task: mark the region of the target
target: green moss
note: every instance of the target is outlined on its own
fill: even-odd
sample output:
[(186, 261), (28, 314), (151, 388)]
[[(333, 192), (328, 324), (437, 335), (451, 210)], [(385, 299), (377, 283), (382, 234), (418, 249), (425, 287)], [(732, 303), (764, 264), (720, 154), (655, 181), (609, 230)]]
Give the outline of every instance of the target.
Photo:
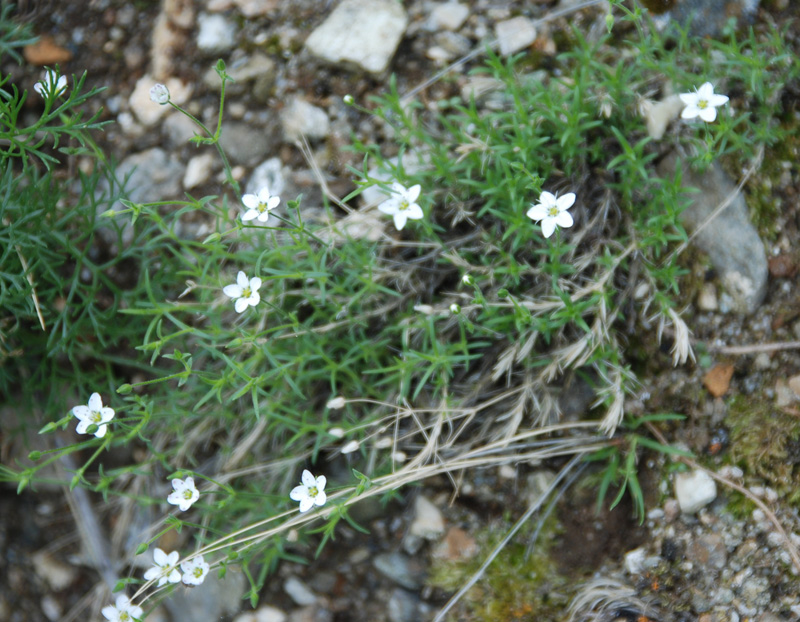
[[(544, 525), (531, 555), (526, 555), (527, 540), (535, 528), (536, 519), (522, 529), (515, 539), (502, 550), (479, 581), (474, 585), (454, 609), (449, 619), (463, 621), (486, 622), (518, 622), (548, 619), (559, 619), (567, 604), (562, 587), (567, 583), (567, 579), (558, 574), (555, 563), (549, 557), (546, 543), (552, 542), (559, 529), (557, 521), (551, 517)], [(501, 540), (510, 526), (501, 529), (495, 526), (476, 535), (480, 551), (474, 558), (464, 561), (452, 561), (440, 560), (434, 562), (429, 581), (430, 586), (454, 593), (469, 580)]]
[(745, 470), (746, 475), (759, 477), (790, 504), (800, 508), (800, 419), (784, 412), (770, 403), (738, 395), (730, 403), (728, 421), (731, 432), (730, 454), (733, 462)]

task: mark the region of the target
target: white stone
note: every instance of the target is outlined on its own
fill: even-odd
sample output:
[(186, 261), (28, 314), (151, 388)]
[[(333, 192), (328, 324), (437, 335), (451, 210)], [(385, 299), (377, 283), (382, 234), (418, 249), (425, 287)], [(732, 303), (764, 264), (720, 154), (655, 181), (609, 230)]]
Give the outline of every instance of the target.
[(311, 139), (319, 139), (324, 138), (328, 135), (330, 128), (330, 122), (325, 111), (295, 96), (283, 110), (281, 116), (284, 136), (288, 142), (296, 142), (302, 140), (303, 135)]
[(447, 3), (437, 5), (432, 11), (430, 17), (430, 26), (432, 30), (440, 30), (442, 29), (454, 31), (460, 28), (469, 15), (470, 10), (468, 6), (455, 2), (445, 2)]
[(440, 511), (433, 503), (420, 494), (415, 501), (415, 513), (414, 518), (409, 528), (409, 532), (413, 535), (430, 540), (436, 540), (444, 534), (445, 530), (445, 524), (444, 519)]
[(286, 622), (288, 616), (281, 610), (271, 606), (263, 606), (254, 611), (247, 612), (237, 616), (234, 620), (234, 622)]
[(669, 123), (678, 117), (685, 105), (678, 94), (668, 96), (659, 102), (646, 101), (642, 104), (641, 109), (646, 122), (649, 136), (655, 139), (661, 139), (665, 132)]
[(313, 31), (306, 41), (306, 47), (313, 56), (332, 64), (350, 64), (376, 75), (384, 74), (408, 24), (408, 17), (400, 2), (393, 0), (343, 0), (324, 22)]
[(316, 594), (303, 582), (295, 576), (290, 576), (284, 583), (284, 590), (297, 605), (302, 606), (307, 606), (316, 603), (318, 599)]
[(183, 185), (184, 189), (189, 190), (207, 182), (210, 178), (215, 158), (212, 153), (206, 153), (192, 158), (188, 161), (183, 179)]
[(646, 551), (642, 548), (637, 548), (630, 551), (625, 554), (624, 562), (627, 572), (632, 575), (638, 574), (642, 574), (645, 568)]
[(715, 482), (707, 473), (701, 470), (696, 470), (691, 472), (680, 473), (676, 475), (674, 484), (675, 494), (681, 510), (685, 514), (691, 514), (696, 512), (713, 501), (717, 495), (717, 490)]
[(234, 47), (236, 40), (236, 25), (223, 16), (218, 14), (209, 15), (202, 12), (198, 17), (198, 23), (197, 46), (200, 51), (211, 54), (227, 51)]
[(508, 56), (524, 49), (532, 44), (536, 38), (536, 30), (532, 21), (524, 16), (519, 16), (511, 19), (498, 22), (495, 26), (495, 32), (498, 42), (501, 55)]
[(702, 311), (715, 311), (718, 307), (718, 302), (716, 288), (713, 283), (707, 283), (702, 286), (697, 298), (697, 306)]

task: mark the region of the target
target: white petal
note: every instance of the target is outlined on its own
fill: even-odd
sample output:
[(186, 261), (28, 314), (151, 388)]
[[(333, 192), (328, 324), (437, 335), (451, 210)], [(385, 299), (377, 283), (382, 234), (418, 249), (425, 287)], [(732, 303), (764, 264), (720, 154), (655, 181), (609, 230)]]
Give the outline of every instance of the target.
[(314, 504), (321, 507), (325, 504), (327, 500), (327, 496), (325, 492), (320, 491), (316, 497), (314, 499)]
[(260, 289), (260, 288), (262, 284), (262, 279), (259, 277), (254, 277), (250, 279), (250, 283), (249, 284), (251, 291), (255, 292)]
[(393, 216), (394, 223), (397, 229), (398, 230), (402, 230), (406, 224), (408, 216), (405, 210), (401, 210), (396, 212)]
[(181, 576), (179, 571), (175, 568), (170, 572), (170, 573), (167, 578), (170, 583), (177, 583), (181, 581)]
[(267, 203), (267, 209), (271, 210), (276, 208), (279, 205), (280, 201), (280, 197), (274, 196), (275, 197), (271, 197)]
[(100, 410), (101, 422), (106, 423), (110, 421), (114, 418), (115, 414), (114, 410), (108, 407), (104, 407)]
[(313, 498), (309, 496), (305, 498), (300, 501), (299, 509), (301, 513), (305, 512), (311, 509), (314, 504)]
[(699, 115), (701, 119), (707, 122), (712, 122), (716, 119), (717, 113), (715, 108), (709, 105), (708, 107), (699, 111)]
[(542, 231), (545, 238), (549, 238), (555, 230), (556, 226), (555, 219), (551, 218), (545, 218), (542, 222)]
[(76, 430), (77, 434), (86, 434), (88, 427), (93, 424), (90, 420), (86, 419), (81, 419), (77, 425)]
[(181, 505), (183, 501), (183, 498), (180, 492), (173, 492), (168, 495), (167, 500), (169, 504), (176, 505)]
[(526, 215), (530, 218), (534, 220), (541, 220), (547, 216), (547, 209), (544, 205), (540, 203), (541, 204), (532, 205), (528, 211)]
[(729, 101), (729, 97), (725, 95), (715, 94), (710, 97), (708, 101), (711, 106), (717, 107), (721, 106), (725, 104)]
[(316, 478), (316, 486), (318, 490), (318, 492), (322, 492), (326, 485), (327, 481), (326, 476), (322, 475)]
[(713, 86), (710, 82), (706, 82), (698, 88), (697, 92), (700, 99), (708, 100), (712, 97), (714, 93)]
[(259, 202), (257, 196), (253, 194), (247, 194), (242, 197), (242, 203), (247, 207), (252, 209), (256, 208)]
[(269, 211), (263, 211), (258, 214), (258, 218), (259, 222), (265, 223), (269, 221), (270, 215)]
[(261, 214), (255, 209), (251, 208), (242, 215), (242, 221), (246, 222), (256, 218)]
[(554, 218), (555, 224), (563, 228), (568, 228), (572, 226), (574, 222), (571, 214), (566, 211), (562, 211)]
[(161, 569), (157, 567), (152, 567), (145, 572), (144, 577), (145, 580), (148, 581), (152, 580), (158, 577), (161, 573)]
[(100, 438), (104, 437), (107, 431), (107, 425), (99, 425), (99, 426), (95, 433), (94, 432), (95, 437)]
[(237, 313), (241, 313), (247, 308), (248, 304), (248, 300), (244, 298), (240, 298), (235, 301), (235, 310)]
[(154, 562), (159, 566), (164, 566), (168, 564), (168, 557), (166, 553), (160, 548), (156, 548), (153, 554)]
[(130, 603), (130, 599), (124, 594), (121, 594), (117, 596), (115, 603), (116, 607), (121, 610), (127, 608)]
[(406, 197), (409, 203), (413, 203), (419, 197), (421, 190), (421, 185), (417, 184), (409, 188), (407, 192)]
[(390, 215), (394, 215), (398, 211), (401, 200), (397, 198), (390, 198), (378, 205), (378, 209), (383, 213)]
[(119, 618), (118, 617), (119, 612), (117, 608), (112, 606), (105, 606), (101, 611), (102, 615), (109, 621), (113, 622), (117, 622)]
[(406, 187), (397, 182), (393, 182), (391, 186), (391, 189), (393, 193), (403, 195), (407, 192)]
[(301, 477), (302, 484), (308, 488), (316, 486), (316, 479), (310, 471), (304, 470)]
[(224, 287), (223, 289), (223, 293), (228, 296), (232, 298), (239, 298), (242, 296), (243, 292), (242, 288), (236, 284), (232, 284)]
[(72, 414), (76, 417), (82, 420), (90, 418), (91, 411), (88, 406), (80, 405), (81, 406), (76, 406), (72, 408)]
[(249, 279), (243, 271), (239, 271), (237, 275), (237, 284), (243, 289), (249, 286)]
[(548, 207), (556, 204), (556, 197), (551, 192), (543, 191), (540, 196), (539, 202), (544, 206)]
[(413, 220), (422, 219), (424, 216), (422, 209), (418, 204), (414, 203), (405, 210), (407, 218)]
[(183, 485), (184, 489), (190, 488), (193, 489), (195, 488), (193, 477), (188, 477), (184, 480)]
[(267, 186), (264, 186), (258, 193), (258, 199), (260, 203), (268, 203), (270, 199), (270, 195), (269, 190)]
[(692, 104), (687, 106), (681, 113), (681, 118), (686, 119), (693, 119), (701, 113), (701, 109), (696, 106), (697, 105)]
[(684, 102), (685, 105), (690, 106), (696, 105), (698, 98), (696, 93), (683, 93), (679, 95), (680, 99)]
[(308, 497), (308, 491), (307, 487), (303, 486), (298, 486), (293, 488), (289, 495), (292, 500), (299, 502)]
[(567, 193), (558, 198), (556, 202), (559, 210), (562, 211), (570, 208), (574, 204), (576, 197), (575, 193)]
[(103, 408), (101, 396), (97, 393), (93, 393), (90, 397), (88, 403), (89, 409), (92, 411), (98, 411)]
[(260, 301), (260, 295), (258, 292), (254, 292), (249, 298), (245, 299), (247, 304), (254, 307), (258, 305)]

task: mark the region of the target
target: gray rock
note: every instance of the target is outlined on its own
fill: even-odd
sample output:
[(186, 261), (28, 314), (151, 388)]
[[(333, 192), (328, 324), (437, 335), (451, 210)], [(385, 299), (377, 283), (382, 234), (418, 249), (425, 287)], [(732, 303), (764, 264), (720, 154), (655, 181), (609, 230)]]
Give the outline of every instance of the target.
[(408, 24), (408, 17), (401, 4), (393, 0), (343, 0), (324, 22), (313, 31), (306, 41), (306, 47), (311, 54), (321, 60), (334, 65), (350, 65), (376, 75), (384, 74)]
[(699, 470), (676, 474), (674, 486), (675, 488), (675, 494), (681, 510), (685, 514), (691, 514), (696, 512), (713, 501), (716, 497), (717, 493), (716, 485), (713, 479), (703, 471)]
[(656, 16), (655, 23), (661, 29), (668, 28), (672, 21), (688, 28), (690, 35), (704, 37), (714, 37), (720, 35), (723, 29), (730, 18), (735, 18), (740, 27), (743, 22), (748, 23), (755, 14), (759, 4), (759, 0), (678, 0), (668, 12)]
[[(733, 302), (732, 310), (742, 313), (752, 313), (759, 307), (766, 293), (768, 268), (765, 250), (756, 230), (749, 220), (747, 206), (741, 193), (737, 193), (731, 203), (697, 234), (693, 242), (705, 252), (720, 275), (722, 283)], [(681, 215), (681, 220), (690, 232), (694, 231), (736, 190), (736, 186), (726, 175), (718, 164), (714, 163), (704, 173), (698, 173), (682, 162), (681, 171), (684, 186), (698, 188), (701, 192), (692, 195), (690, 204)], [(671, 154), (658, 165), (659, 174), (668, 178), (672, 177), (678, 164), (677, 155)]]
[(241, 122), (229, 122), (224, 124), (220, 139), (220, 144), (232, 162), (252, 166), (263, 159), (265, 155), (271, 151), (272, 143), (268, 134), (263, 130)]
[(209, 181), (215, 161), (215, 155), (211, 153), (206, 153), (193, 157), (188, 161), (183, 179), (183, 185), (185, 189), (189, 190)]
[(430, 30), (447, 30), (454, 31), (460, 28), (469, 15), (470, 10), (468, 6), (457, 2), (447, 2), (435, 6), (431, 12), (429, 23)]
[(287, 141), (292, 143), (302, 140), (303, 136), (313, 139), (325, 138), (328, 134), (330, 127), (330, 122), (325, 111), (298, 97), (293, 97), (281, 113), (281, 120), (284, 136)]
[(397, 587), (392, 593), (387, 605), (387, 611), (388, 617), (391, 622), (414, 622), (419, 619), (418, 611), (419, 598), (405, 590)]
[(222, 15), (216, 14), (211, 15), (202, 13), (198, 17), (198, 30), (196, 43), (199, 51), (209, 54), (217, 54), (232, 49), (236, 43), (236, 25), (232, 22)]
[(244, 575), (229, 568), (224, 579), (220, 579), (215, 571), (209, 572), (202, 586), (196, 588), (178, 587), (163, 603), (169, 611), (173, 622), (195, 622), (199, 620), (218, 620), (229, 616), (238, 611), (241, 605), (241, 598), (246, 588), (246, 580)]
[(498, 22), (495, 26), (495, 31), (501, 55), (506, 56), (516, 53), (531, 45), (535, 40), (537, 35), (535, 27), (531, 20), (523, 16), (518, 16), (511, 19)]
[(167, 146), (171, 148), (176, 148), (186, 144), (197, 134), (201, 133), (200, 128), (190, 119), (182, 114), (176, 113), (166, 117), (162, 125), (162, 129), (166, 139)]
[(373, 560), (373, 565), (380, 573), (400, 586), (410, 590), (418, 590), (422, 585), (424, 578), (424, 572), (419, 563), (398, 552), (378, 554)]
[(707, 570), (712, 570), (716, 571), (724, 569), (727, 559), (727, 550), (722, 537), (717, 534), (705, 534), (692, 541), (687, 548), (686, 553), (687, 559)]
[[(242, 87), (253, 82), (252, 87), (248, 86), (248, 90), (270, 90), (275, 82), (277, 71), (277, 64), (266, 55), (261, 53), (254, 54), (229, 64), (226, 68), (226, 72), (236, 82), (229, 84), (229, 88)], [(210, 88), (219, 92), (222, 84), (218, 74), (212, 66), (206, 72), (203, 77), (203, 83)]]
[[(177, 198), (182, 195), (181, 182), (185, 172), (185, 166), (179, 161), (173, 158), (160, 148), (153, 148), (128, 157), (120, 163), (117, 169), (117, 178), (122, 180), (127, 178), (126, 189), (126, 198), (133, 203), (147, 203)], [(122, 245), (127, 246), (132, 241), (133, 233), (129, 215), (123, 215)], [(106, 227), (99, 227), (98, 232), (107, 244), (114, 245), (117, 240), (117, 233)], [(113, 203), (112, 209), (118, 212), (127, 209), (120, 201)], [(106, 211), (102, 202), (97, 205), (100, 212)]]

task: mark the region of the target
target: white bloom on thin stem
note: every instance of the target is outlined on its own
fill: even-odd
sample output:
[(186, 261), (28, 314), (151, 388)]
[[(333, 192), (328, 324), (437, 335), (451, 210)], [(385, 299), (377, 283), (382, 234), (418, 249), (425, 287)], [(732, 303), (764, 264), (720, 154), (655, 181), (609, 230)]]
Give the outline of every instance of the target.
[(399, 230), (403, 229), (408, 219), (415, 220), (422, 219), (424, 215), (422, 209), (416, 202), (422, 187), (418, 184), (407, 189), (396, 181), (392, 185), (391, 190), (394, 195), (383, 202), (377, 208), (385, 214), (393, 216), (395, 226)]
[(121, 594), (116, 597), (115, 605), (104, 607), (101, 611), (102, 615), (110, 622), (133, 622), (134, 618), (141, 619), (143, 615), (143, 611), (141, 607), (133, 604), (127, 596)]
[(262, 281), (259, 277), (248, 278), (243, 271), (239, 271), (237, 277), (237, 283), (225, 286), (222, 292), (235, 300), (235, 309), (237, 313), (241, 313), (249, 306), (256, 306), (260, 301), (260, 296), (258, 289), (261, 287)]
[(154, 561), (154, 566), (146, 571), (143, 578), (148, 581), (158, 579), (157, 587), (160, 587), (166, 583), (177, 583), (181, 581), (181, 575), (176, 566), (179, 559), (179, 554), (176, 550), (167, 555), (161, 548), (156, 548), (153, 555)]
[(107, 423), (111, 421), (115, 416), (115, 412), (112, 408), (103, 406), (101, 396), (97, 393), (93, 393), (90, 397), (87, 405), (80, 405), (72, 408), (72, 414), (80, 420), (76, 429), (77, 433), (82, 434), (88, 434), (88, 428), (92, 425), (98, 426), (94, 434), (98, 438), (102, 438), (107, 432)]
[(170, 94), (168, 88), (163, 84), (157, 83), (150, 89), (149, 93), (151, 101), (158, 104), (163, 105), (167, 104), (170, 100)]
[(195, 485), (192, 477), (188, 477), (184, 480), (177, 478), (172, 480), (172, 485), (174, 490), (167, 498), (168, 503), (174, 505), (178, 505), (181, 511), (187, 511), (199, 498), (199, 493)]
[(182, 582), (187, 585), (199, 585), (203, 583), (205, 578), (209, 571), (209, 564), (205, 562), (202, 555), (198, 555), (189, 560), (181, 562), (180, 567), (183, 573)]
[(264, 187), (256, 194), (245, 194), (242, 198), (242, 203), (249, 209), (242, 216), (242, 220), (246, 222), (257, 218), (261, 222), (268, 222), (270, 211), (276, 208), (280, 202), (279, 196), (271, 196), (268, 187)]
[(541, 221), (543, 235), (547, 238), (551, 236), (557, 227), (568, 228), (572, 226), (574, 221), (571, 215), (567, 210), (574, 204), (576, 197), (575, 193), (568, 193), (558, 197), (549, 192), (544, 191), (541, 195), (538, 203), (531, 206), (527, 213), (528, 217), (537, 221)]
[(38, 93), (43, 97), (47, 97), (51, 93), (55, 96), (59, 96), (63, 94), (67, 87), (67, 77), (63, 75), (59, 76), (55, 70), (48, 69), (44, 75), (43, 80), (36, 83), (33, 88)]
[(711, 122), (715, 120), (717, 115), (716, 108), (725, 104), (729, 101), (729, 97), (725, 95), (715, 94), (713, 86), (710, 82), (706, 82), (699, 87), (695, 92), (679, 94), (685, 106), (680, 116), (684, 119), (692, 119), (698, 116), (704, 121)]
[(290, 498), (295, 501), (299, 502), (299, 508), (300, 512), (305, 512), (311, 509), (314, 505), (322, 507), (326, 502), (327, 496), (324, 490), (326, 483), (326, 476), (314, 477), (308, 470), (304, 470), (301, 477), (302, 485), (295, 487), (290, 493)]

